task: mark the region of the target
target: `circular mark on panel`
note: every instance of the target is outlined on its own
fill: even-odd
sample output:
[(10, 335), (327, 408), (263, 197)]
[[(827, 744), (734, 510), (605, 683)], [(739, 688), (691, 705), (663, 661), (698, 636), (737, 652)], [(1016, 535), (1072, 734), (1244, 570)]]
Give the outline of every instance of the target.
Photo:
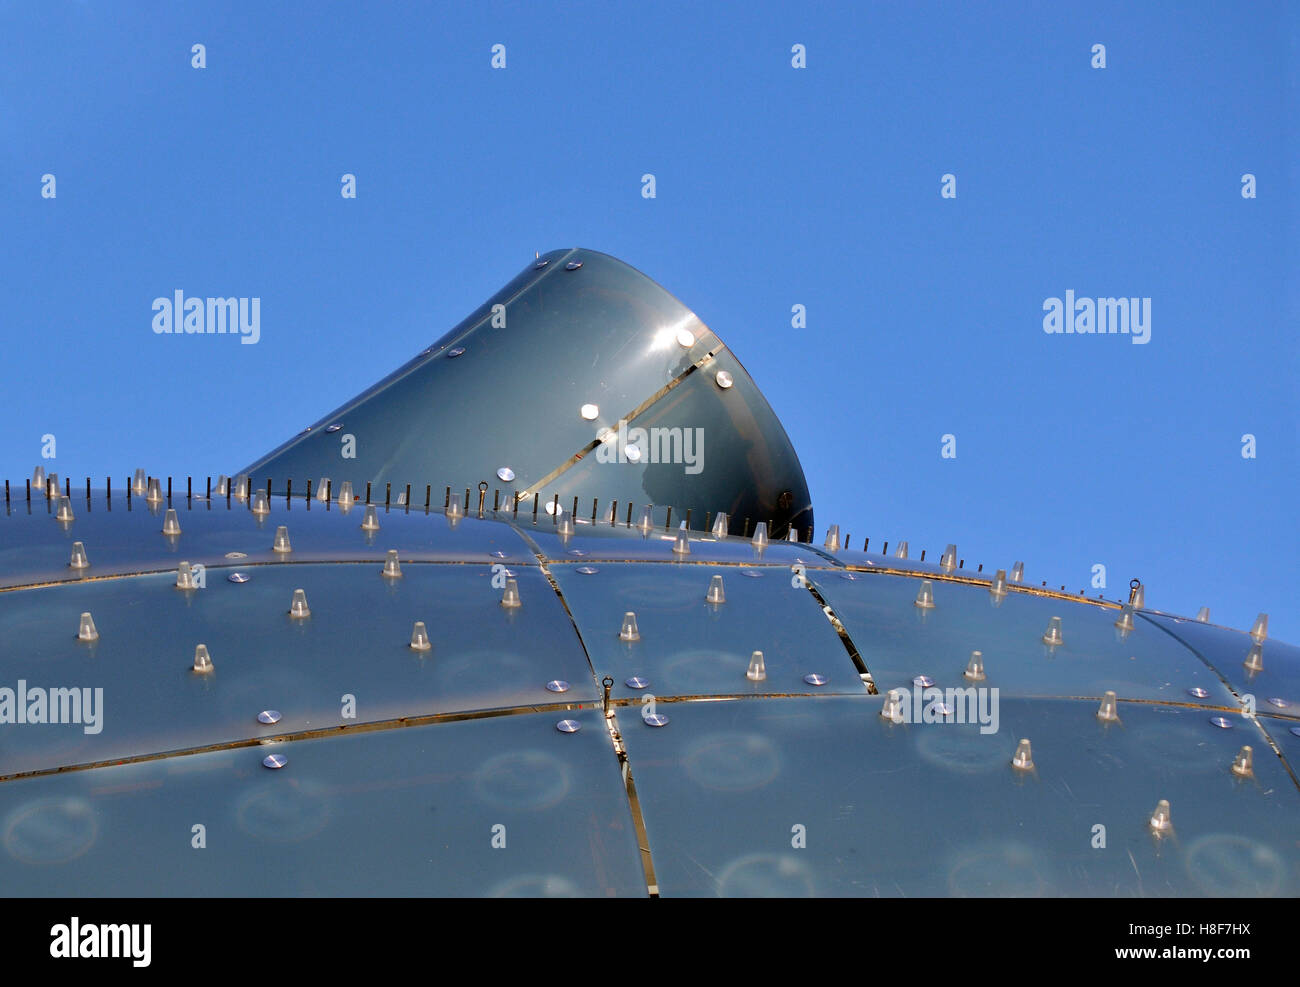
[(487, 761), (478, 771), (475, 780), (476, 789), (480, 799), (497, 807), (512, 809), (537, 810), (554, 806), (566, 796), (570, 787), (569, 769), (562, 761), (541, 751), (513, 751), (500, 754)]
[(949, 874), (949, 891), (955, 897), (1039, 897), (1049, 892), (1051, 886), (1042, 873), (1045, 862), (1040, 854), (1023, 844), (1008, 843), (979, 850), (960, 859)]
[(927, 761), (955, 773), (968, 775), (979, 774), (1003, 768), (1010, 763), (1012, 750), (997, 734), (983, 735), (976, 724), (962, 725), (952, 723), (932, 724), (915, 725), (918, 752)]
[(489, 897), (566, 898), (575, 898), (581, 896), (580, 890), (570, 879), (557, 875), (523, 875), (498, 885), (489, 892)]
[(779, 773), (781, 766), (781, 756), (773, 744), (759, 733), (713, 733), (699, 740), (686, 751), (682, 759), (683, 767), (690, 778), (703, 787), (713, 790), (735, 792), (757, 789), (770, 783)]
[(96, 841), (98, 828), (94, 811), (87, 800), (79, 798), (46, 798), (25, 804), (14, 811), (6, 821), (4, 840), (6, 849), (12, 857), (24, 863), (40, 865), (65, 863), (84, 854)]
[(770, 897), (791, 898), (816, 896), (816, 884), (812, 869), (790, 856), (779, 856), (771, 854), (753, 854), (731, 862), (719, 873), (717, 880), (718, 894), (723, 897)]
[(1202, 836), (1189, 845), (1186, 856), (1186, 864), (1189, 875), (1198, 888), (1207, 895), (1233, 897), (1264, 897), (1277, 895), (1280, 891), (1288, 868), (1278, 853), (1266, 844), (1240, 835), (1221, 833)]
[(278, 779), (273, 783), (261, 783), (240, 799), (236, 809), (236, 817), (239, 828), (251, 836), (272, 843), (295, 843), (309, 838), (320, 832), (327, 824), (332, 814), (331, 801), (326, 788), (318, 783), (297, 781), (290, 784)]

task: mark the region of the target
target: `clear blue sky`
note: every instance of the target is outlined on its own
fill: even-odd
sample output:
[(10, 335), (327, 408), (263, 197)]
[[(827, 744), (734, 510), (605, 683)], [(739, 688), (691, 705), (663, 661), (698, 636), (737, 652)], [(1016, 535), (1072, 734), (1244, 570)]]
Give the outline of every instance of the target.
[[(1243, 626), (1268, 610), (1274, 636), (1300, 641), (1296, 242), (1297, 5), (1070, 3), (953, 5), (836, 3), (801, 12), (786, 3), (357, 5), (54, 3), (0, 5), (0, 319), (5, 413), (0, 418), (0, 471), (19, 481), (39, 462), (41, 435), (55, 434), (60, 474), (231, 473), (400, 364), (502, 286), (536, 250), (578, 245), (612, 253), (648, 273), (693, 308), (737, 353), (787, 426), (807, 473), (819, 524), (938, 553), (948, 541), (988, 569), (1024, 559), (1029, 581), (1086, 588), (1095, 562), (1108, 566), (1108, 597), (1140, 575), (1150, 605)], [(261, 297), (261, 342), (154, 335), (152, 299), (174, 292)], [(1152, 341), (1043, 333), (1043, 300), (1065, 294), (1152, 298)], [(339, 196), (342, 174), (357, 175), (357, 199)], [(807, 305), (807, 328), (790, 327), (792, 304)], [(943, 434), (956, 435), (957, 459), (940, 458)], [(1242, 459), (1242, 434), (1256, 435), (1257, 459)], [(1242, 174), (1256, 175), (1257, 199), (1241, 197)], [(489, 67), (495, 43), (506, 44), (507, 68)], [(956, 175), (957, 198), (940, 197), (943, 174)], [(656, 175), (657, 198), (641, 197), (642, 174)], [(791, 67), (793, 44), (806, 45), (807, 69)], [(194, 43), (206, 45), (206, 69), (190, 67)], [(1106, 45), (1106, 68), (1090, 67), (1092, 45)], [(45, 173), (56, 175), (56, 199), (41, 198)]]

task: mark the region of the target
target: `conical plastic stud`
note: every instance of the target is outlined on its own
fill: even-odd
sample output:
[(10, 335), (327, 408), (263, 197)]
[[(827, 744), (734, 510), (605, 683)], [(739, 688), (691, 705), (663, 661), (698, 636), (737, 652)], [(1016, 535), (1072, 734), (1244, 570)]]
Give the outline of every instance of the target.
[(322, 477), (320, 480), (314, 496), (317, 501), (324, 502), (328, 499), (331, 491), (330, 482), (328, 477)]
[(636, 616), (634, 612), (629, 611), (625, 613), (619, 635), (620, 640), (627, 642), (639, 641), (640, 637), (638, 629)]
[(517, 580), (513, 578), (509, 578), (506, 582), (501, 601), (501, 605), (506, 608), (517, 608), (521, 606), (521, 601), (518, 587)]
[(720, 512), (715, 520), (711, 530), (714, 537), (723, 538), (728, 535), (729, 522), (727, 513)]
[(83, 542), (75, 541), (72, 546), (69, 567), (76, 569), (83, 569), (89, 567), (88, 557)]
[(798, 529), (792, 524), (788, 527), (785, 539), (788, 542), (798, 542)]
[(178, 566), (176, 583), (175, 584), (176, 588), (183, 590), (193, 590), (198, 588), (194, 580), (193, 567), (189, 561), (181, 561)]
[(276, 529), (272, 548), (274, 552), (281, 553), (287, 553), (292, 550), (288, 533), (287, 526), (280, 525)]
[(1011, 582), (1018, 583), (1023, 582), (1024, 572), (1024, 562), (1017, 561), (1013, 565), (1009, 578)]
[(372, 532), (380, 529), (380, 526), (375, 505), (366, 505), (364, 517), (360, 525), (361, 529)]
[(758, 524), (752, 537), (751, 543), (755, 550), (761, 551), (769, 544), (769, 535), (767, 523), (765, 521)]
[(163, 496), (159, 478), (150, 478), (148, 482), (146, 501), (148, 503), (155, 504), (159, 503), (163, 500)]
[(755, 650), (752, 653), (746, 674), (747, 679), (754, 681), (762, 681), (766, 679), (765, 663), (764, 656), (762, 651)]
[(298, 588), (293, 591), (289, 613), (292, 618), (305, 618), (311, 614), (304, 589)]
[(1264, 613), (1260, 613), (1257, 617), (1250, 631), (1250, 636), (1257, 642), (1261, 643), (1267, 639), (1268, 635), (1268, 614)]
[(575, 525), (572, 513), (561, 510), (558, 521), (557, 530), (559, 537), (564, 538), (568, 538), (573, 536), (575, 532)]
[(1005, 596), (1008, 591), (1008, 583), (1006, 570), (1002, 569), (998, 569), (991, 583), (989, 591), (991, 595), (998, 597)]
[(1098, 711), (1096, 715), (1099, 720), (1110, 723), (1119, 722), (1119, 717), (1117, 703), (1117, 694), (1113, 691), (1106, 691)]
[(417, 651), (430, 651), (432, 647), (424, 621), (415, 621), (410, 641), (410, 649)]
[(721, 574), (715, 574), (711, 577), (709, 586), (706, 593), (706, 603), (718, 605), (725, 603), (725, 594), (723, 582), (723, 578)]
[(1054, 616), (1050, 619), (1048, 627), (1042, 637), (1042, 642), (1050, 646), (1060, 646), (1063, 642), (1062, 625), (1060, 616)]
[(971, 681), (983, 681), (986, 677), (982, 652), (977, 650), (972, 651), (970, 659), (964, 673), (964, 677)]
[(1204, 606), (1199, 609), (1195, 619), (1199, 622), (1208, 623), (1210, 615), (1210, 608)]
[(650, 505), (645, 505), (641, 511), (637, 527), (643, 534), (648, 534), (653, 528), (653, 507)]
[(399, 562), (397, 549), (389, 549), (386, 554), (386, 558), (382, 572), (382, 576), (389, 578), (400, 578), (402, 574)]
[(1240, 777), (1249, 777), (1253, 776), (1253, 751), (1251, 746), (1247, 745), (1242, 747), (1234, 759), (1231, 768), (1232, 772)]
[(463, 517), (464, 511), (460, 494), (451, 494), (446, 510), (446, 516), (450, 519)]
[(46, 496), (52, 498), (58, 496), (60, 492), (60, 486), (58, 474), (52, 472), (47, 475), (46, 482)]
[(1256, 643), (1250, 647), (1246, 658), (1243, 663), (1246, 669), (1252, 672), (1260, 672), (1263, 670), (1262, 653), (1262, 644)]
[(83, 612), (80, 616), (79, 628), (77, 636), (79, 641), (88, 642), (99, 639), (99, 634), (97, 630), (93, 619), (91, 613), (87, 612)]
[(1160, 800), (1149, 821), (1150, 828), (1159, 833), (1166, 833), (1172, 829), (1172, 824), (1170, 804), (1167, 800)]
[(340, 485), (338, 493), (337, 501), (340, 507), (346, 510), (352, 507), (356, 499), (352, 487), (351, 481), (343, 481)]
[(685, 522), (680, 523), (672, 549), (675, 554), (682, 555), (690, 554), (691, 550), (688, 534)]
[(212, 671), (214, 666), (210, 656), (208, 648), (205, 644), (198, 644), (196, 647), (193, 662), (193, 671), (197, 673), (208, 673)]
[(168, 508), (164, 517), (162, 532), (164, 535), (173, 536), (181, 534), (181, 530), (176, 509), (172, 508)]
[(250, 504), (250, 509), (251, 513), (257, 516), (264, 516), (270, 513), (270, 507), (265, 491), (258, 490), (253, 493)]
[(915, 606), (924, 609), (929, 609), (935, 607), (932, 584), (930, 580), (922, 580), (915, 601)]
[(958, 561), (956, 547), (954, 544), (948, 544), (941, 556), (940, 567), (946, 570), (954, 570), (957, 566)]
[(1013, 767), (1019, 770), (1031, 770), (1035, 767), (1032, 757), (1031, 745), (1029, 739), (1021, 739), (1014, 754), (1011, 762)]
[(840, 550), (840, 530), (838, 525), (831, 525), (828, 529), (824, 545), (827, 550), (833, 552)]
[(216, 496), (225, 497), (228, 491), (230, 480), (225, 474), (220, 474), (217, 479), (214, 492)]
[(1134, 630), (1134, 607), (1130, 604), (1125, 604), (1122, 608), (1119, 616), (1114, 623), (1115, 627), (1125, 634)]
[(148, 483), (146, 471), (141, 468), (137, 468), (134, 472), (131, 488), (132, 493), (137, 496), (144, 496), (148, 490)]
[(891, 690), (886, 696), (880, 713), (881, 717), (896, 723), (903, 723), (903, 715), (900, 690)]
[(39, 496), (44, 496), (46, 489), (46, 473), (43, 467), (37, 466), (34, 471), (31, 482), (31, 489), (37, 492)]
[(69, 523), (75, 519), (71, 506), (69, 498), (62, 496), (57, 500), (57, 505), (55, 519), (60, 522)]
[(907, 559), (909, 551), (909, 543), (905, 540), (898, 543), (894, 557), (900, 559)]
[(248, 499), (250, 486), (250, 481), (247, 474), (239, 474), (234, 478), (233, 485), (232, 496), (236, 499), (242, 501)]

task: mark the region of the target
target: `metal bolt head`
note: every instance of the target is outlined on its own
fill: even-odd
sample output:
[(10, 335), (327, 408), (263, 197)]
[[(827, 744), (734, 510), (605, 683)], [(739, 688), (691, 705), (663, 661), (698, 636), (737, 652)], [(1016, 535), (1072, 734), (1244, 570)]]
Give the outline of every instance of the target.
[(583, 419), (588, 421), (595, 420), (599, 414), (599, 409), (597, 405), (592, 403), (588, 403), (581, 406), (580, 410), (580, 414)]
[(233, 572), (226, 578), (233, 583), (240, 584), (248, 582), (251, 577), (245, 573), (239, 572)]
[(828, 681), (827, 677), (817, 673), (808, 673), (803, 678), (804, 682), (813, 686), (824, 686)]
[(497, 469), (496, 474), (501, 481), (505, 482), (513, 482), (516, 476), (515, 472), (508, 466), (503, 466)]
[(1233, 723), (1226, 717), (1220, 715), (1220, 716), (1211, 717), (1209, 722), (1216, 727), (1222, 729), (1230, 729), (1233, 727)]
[(650, 681), (645, 678), (637, 676), (632, 676), (625, 680), (625, 685), (629, 688), (636, 690), (642, 690), (649, 687)]
[(696, 340), (694, 335), (690, 330), (683, 327), (677, 330), (675, 335), (677, 343), (684, 348), (688, 348), (694, 345)]
[(270, 754), (265, 757), (262, 762), (263, 766), (269, 769), (280, 769), (287, 765), (287, 758), (279, 754)]
[(272, 725), (279, 722), (282, 717), (278, 710), (268, 709), (260, 712), (257, 716), (258, 721), (265, 725)]
[(922, 688), (928, 688), (934, 686), (934, 680), (926, 675), (919, 675), (913, 678), (913, 685)]
[(448, 358), (456, 358), (464, 354), (466, 348), (458, 346), (457, 347), (453, 347), (447, 351)]
[(1271, 697), (1266, 700), (1273, 707), (1280, 709), (1286, 709), (1291, 705), (1287, 700), (1275, 697)]
[(730, 389), (733, 385), (734, 381), (732, 376), (727, 370), (719, 370), (715, 376), (715, 380), (718, 386), (722, 389)]
[(563, 693), (569, 691), (570, 685), (567, 681), (561, 680), (552, 680), (545, 683), (545, 688), (549, 691), (555, 693)]
[(556, 725), (556, 729), (561, 732), (570, 734), (578, 732), (581, 728), (580, 722), (572, 719), (565, 719), (560, 721)]
[(642, 719), (648, 726), (658, 728), (667, 725), (669, 719), (666, 715), (657, 713), (647, 713), (643, 712)]
[(576, 570), (579, 574), (588, 575), (594, 574), (599, 571), (597, 568), (590, 566), (579, 566)]
[(1209, 691), (1200, 686), (1187, 689), (1187, 694), (1195, 698), (1202, 699), (1209, 697)]
[(340, 422), (336, 422), (328, 425), (323, 429), (327, 433), (333, 433), (339, 431), (344, 427), (344, 423)]
[(581, 268), (584, 264), (580, 261), (568, 261), (565, 266), (565, 271), (575, 271)]

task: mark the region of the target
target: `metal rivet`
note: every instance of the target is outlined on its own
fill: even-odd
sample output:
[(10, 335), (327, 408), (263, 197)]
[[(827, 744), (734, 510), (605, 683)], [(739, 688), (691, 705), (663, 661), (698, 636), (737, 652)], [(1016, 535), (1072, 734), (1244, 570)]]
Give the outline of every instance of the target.
[(641, 690), (647, 688), (650, 683), (648, 679), (637, 676), (632, 676), (625, 680), (625, 685), (629, 688), (636, 690)]
[(90, 612), (83, 612), (80, 616), (78, 635), (79, 640), (87, 642), (97, 640), (99, 635)]
[(918, 675), (912, 680), (914, 685), (921, 688), (928, 688), (934, 685), (933, 679), (925, 675)]
[(581, 268), (584, 264), (580, 261), (570, 261), (566, 263), (565, 268), (568, 271), (575, 271)]
[(1021, 739), (1014, 754), (1011, 762), (1013, 767), (1020, 770), (1031, 770), (1035, 767), (1032, 757), (1031, 745), (1029, 739)]
[(506, 482), (511, 482), (515, 480), (516, 474), (509, 466), (504, 466), (497, 469), (496, 474), (501, 481)]
[(569, 691), (570, 685), (567, 681), (561, 680), (550, 680), (545, 685), (546, 689), (554, 693), (563, 693)]
[(287, 763), (287, 758), (279, 754), (272, 754), (265, 757), (262, 762), (265, 767), (271, 769), (279, 769), (284, 767)]
[(641, 458), (641, 451), (639, 447), (635, 445), (627, 445), (624, 451), (626, 458), (631, 462), (639, 462)]
[(689, 330), (685, 328), (677, 329), (676, 336), (676, 340), (681, 347), (688, 348), (693, 346), (696, 340), (694, 334)]
[(1166, 832), (1172, 828), (1172, 823), (1170, 807), (1168, 800), (1160, 800), (1149, 821), (1150, 828), (1158, 832)]
[(240, 584), (248, 582), (251, 577), (245, 573), (239, 572), (233, 572), (226, 578), (233, 583)]
[(734, 382), (731, 374), (725, 370), (719, 370), (715, 377), (716, 382), (719, 387), (723, 389), (728, 389), (732, 387)]
[(570, 734), (578, 732), (581, 728), (581, 724), (577, 721), (572, 719), (565, 719), (560, 721), (555, 725), (558, 731)]
[(1189, 695), (1195, 698), (1204, 699), (1209, 696), (1209, 691), (1202, 687), (1193, 687), (1186, 690)]
[(583, 566), (577, 567), (576, 571), (580, 574), (589, 575), (597, 573), (598, 569), (591, 566)]
[(1209, 722), (1213, 725), (1221, 729), (1231, 729), (1233, 726), (1232, 722), (1227, 718), (1223, 716), (1216, 716), (1211, 718)]
[(583, 419), (588, 421), (595, 420), (599, 414), (598, 405), (589, 403), (581, 406), (580, 410), (580, 414)]
[(642, 717), (643, 721), (650, 727), (663, 727), (669, 722), (669, 718), (665, 714), (643, 712)]
[(814, 686), (820, 686), (824, 685), (828, 682), (828, 678), (822, 675), (815, 673), (809, 673), (802, 678), (808, 684)]
[(328, 433), (333, 433), (339, 431), (344, 427), (344, 423), (340, 422), (336, 422), (328, 425), (323, 430)]
[(268, 709), (260, 712), (257, 716), (258, 721), (263, 724), (270, 725), (280, 722), (281, 714), (278, 710), (272, 710)]
[(448, 358), (455, 358), (460, 356), (465, 352), (465, 348), (457, 346), (452, 348), (447, 351)]
[(213, 663), (206, 645), (201, 643), (196, 646), (192, 667), (193, 671), (199, 673), (207, 673), (213, 670)]

